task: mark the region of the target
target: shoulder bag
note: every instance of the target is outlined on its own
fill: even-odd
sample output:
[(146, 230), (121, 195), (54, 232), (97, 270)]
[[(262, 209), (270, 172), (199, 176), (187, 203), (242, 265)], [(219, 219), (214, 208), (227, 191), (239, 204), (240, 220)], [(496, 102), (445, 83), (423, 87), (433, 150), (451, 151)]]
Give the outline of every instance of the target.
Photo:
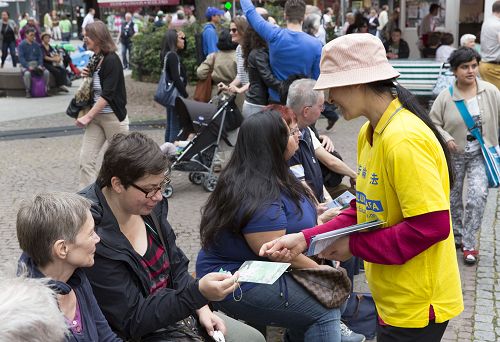
[(201, 80), (197, 82), (193, 98), (196, 101), (208, 103), (210, 101), (212, 92), (212, 74), (215, 66), (217, 54), (217, 52), (215, 52), (213, 58), (213, 63), (208, 73), (207, 79)]
[[(154, 101), (160, 104), (165, 107), (170, 106), (175, 106), (175, 100), (179, 95), (179, 93), (173, 82), (166, 71), (166, 66), (168, 55), (172, 52), (169, 51), (164, 58), (163, 68), (154, 98)], [(180, 75), (180, 62), (178, 65), (179, 73)]]
[[(481, 133), (479, 129), (476, 125), (463, 100), (458, 101), (454, 101), (456, 106), (464, 121), (469, 131), (478, 141), (480, 143), (481, 149), (484, 159), (489, 186), (491, 188), (498, 188), (500, 185), (500, 149), (499, 145), (488, 147), (486, 147)], [(449, 90), (451, 95), (453, 96), (453, 87), (450, 85)]]
[(324, 306), (329, 309), (333, 308), (337, 308), (341, 306), (349, 296), (351, 289), (351, 282), (347, 274), (346, 270), (340, 267), (336, 268), (326, 265), (321, 265), (317, 268), (293, 269), (290, 271), (290, 275)]
[(449, 64), (445, 63), (444, 62), (441, 66), (439, 74), (432, 92), (435, 96), (439, 95), (442, 91), (453, 85), (455, 81), (455, 77), (453, 73), (451, 72), (449, 68)]

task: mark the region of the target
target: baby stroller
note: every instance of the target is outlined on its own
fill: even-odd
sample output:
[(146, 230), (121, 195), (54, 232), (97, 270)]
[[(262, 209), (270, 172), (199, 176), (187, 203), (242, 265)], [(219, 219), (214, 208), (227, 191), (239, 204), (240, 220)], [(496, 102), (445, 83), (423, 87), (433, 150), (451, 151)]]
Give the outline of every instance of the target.
[[(173, 160), (172, 169), (178, 171), (189, 172), (189, 180), (194, 184), (203, 186), (205, 190), (211, 192), (215, 189), (218, 179), (213, 170), (214, 160), (219, 149), (220, 142), (224, 140), (229, 145), (231, 145), (227, 139), (227, 132), (231, 131), (239, 127), (243, 121), (243, 117), (234, 102), (236, 95), (219, 94), (208, 103), (199, 102), (178, 97), (175, 103), (176, 112), (179, 116), (181, 130), (178, 136), (178, 140), (185, 140), (192, 133), (196, 134), (182, 152)], [(164, 196), (168, 198), (172, 196), (173, 192), (173, 188), (170, 184), (165, 188)]]

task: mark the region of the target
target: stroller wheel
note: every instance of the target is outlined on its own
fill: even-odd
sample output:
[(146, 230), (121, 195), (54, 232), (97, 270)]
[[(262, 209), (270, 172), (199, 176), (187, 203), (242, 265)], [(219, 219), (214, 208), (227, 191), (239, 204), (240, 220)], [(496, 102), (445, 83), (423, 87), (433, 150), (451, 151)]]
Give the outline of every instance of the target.
[(173, 189), (172, 185), (167, 185), (164, 191), (163, 196), (167, 198), (170, 198), (173, 194)]
[(214, 176), (212, 176), (210, 177), (205, 179), (203, 186), (207, 192), (212, 192), (215, 190), (216, 184), (217, 186), (218, 177)]
[(202, 184), (205, 178), (204, 174), (199, 172), (192, 172), (190, 173), (189, 174), (189, 180), (194, 184), (198, 185)]

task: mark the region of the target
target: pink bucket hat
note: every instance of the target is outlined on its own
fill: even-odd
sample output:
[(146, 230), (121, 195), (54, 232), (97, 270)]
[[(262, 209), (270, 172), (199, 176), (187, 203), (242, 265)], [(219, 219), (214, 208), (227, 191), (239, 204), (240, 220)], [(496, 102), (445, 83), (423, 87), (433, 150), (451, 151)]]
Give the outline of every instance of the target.
[(324, 46), (322, 50), (320, 65), (320, 75), (314, 87), (315, 90), (321, 90), (336, 87), (368, 83), (383, 80), (399, 77), (400, 74), (391, 66), (386, 57), (386, 52), (381, 40), (369, 33), (356, 33), (343, 36), (335, 39)]

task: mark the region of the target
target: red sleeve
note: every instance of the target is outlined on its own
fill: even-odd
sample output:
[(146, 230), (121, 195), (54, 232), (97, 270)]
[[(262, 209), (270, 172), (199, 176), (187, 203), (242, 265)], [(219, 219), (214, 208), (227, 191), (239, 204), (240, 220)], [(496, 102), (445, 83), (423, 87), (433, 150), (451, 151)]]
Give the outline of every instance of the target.
[(326, 223), (315, 227), (302, 230), (303, 235), (304, 234), (307, 246), (309, 246), (312, 237), (319, 234), (335, 230), (353, 225), (357, 223), (356, 202), (354, 198), (350, 203), (350, 207), (342, 211), (338, 216)]
[(350, 236), (349, 246), (352, 254), (361, 258), (366, 261), (379, 264), (394, 265), (398, 265), (403, 264), (414, 257), (427, 249), (436, 243), (447, 238), (451, 232), (450, 221), (450, 215), (448, 209), (407, 218), (400, 223), (393, 226), (364, 233), (355, 233)]

